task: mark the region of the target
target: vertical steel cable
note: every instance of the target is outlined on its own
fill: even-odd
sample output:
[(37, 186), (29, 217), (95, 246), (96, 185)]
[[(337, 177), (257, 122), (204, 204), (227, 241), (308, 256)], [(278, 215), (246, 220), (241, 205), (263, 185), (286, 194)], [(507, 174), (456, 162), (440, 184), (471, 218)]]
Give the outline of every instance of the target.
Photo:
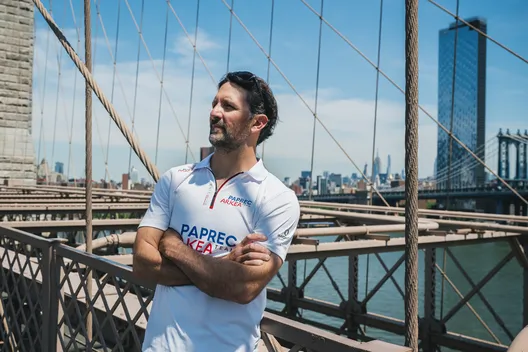
[[(272, 0), (271, 3), (271, 14), (270, 27), (269, 44), (267, 57), (268, 61), (267, 70), (267, 74), (266, 81), (269, 86), (270, 82), (269, 80), (270, 76), (271, 57), (272, 41), (273, 33), (274, 11), (274, 0)], [(261, 158), (264, 159), (265, 145), (266, 141), (263, 141), (262, 144)]]
[[(63, 51), (58, 48), (57, 42), (55, 42), (58, 58), (57, 57), (58, 63), (58, 75), (55, 105), (54, 123), (53, 128), (53, 136), (52, 149), (50, 163), (50, 167), (54, 168), (53, 167), (54, 163), (54, 155), (56, 139), (57, 120), (58, 116), (58, 109), (59, 97), (61, 89), (62, 67), (62, 59)], [(66, 2), (64, 2), (64, 6), (63, 11), (64, 11), (63, 16), (65, 16), (66, 12)], [(49, 180), (48, 179), (46, 183), (49, 184)]]
[[(68, 155), (68, 159), (67, 176), (69, 182), (70, 176), (70, 170), (72, 162), (72, 147), (73, 131), (75, 112), (76, 92), (77, 80), (78, 72), (76, 72), (74, 76), (74, 80), (73, 93), (70, 128), (69, 140)], [(77, 24), (74, 7), (72, 1), (70, 0), (70, 8), (72, 12), (72, 16), (77, 36), (77, 51), (81, 52), (80, 27), (81, 26)], [(74, 176), (74, 186), (77, 187), (76, 179)]]
[[(86, 251), (92, 254), (92, 91), (89, 83), (85, 80), (85, 115), (86, 121), (85, 125), (86, 147), (85, 167), (86, 207), (85, 211), (86, 225)], [(91, 54), (91, 17), (90, 0), (84, 0), (85, 51), (85, 62), (86, 68), (90, 73), (92, 69)], [(92, 315), (89, 309), (86, 319), (87, 338), (86, 345), (87, 350), (92, 350)], [(91, 300), (92, 277), (92, 271), (88, 268), (89, 272), (87, 278), (87, 293), (86, 291), (87, 302)]]
[(186, 142), (185, 164), (187, 164), (188, 159), (189, 147), (190, 132), (191, 120), (192, 109), (193, 97), (194, 84), (195, 72), (196, 52), (197, 40), (199, 20), (200, 0), (197, 0), (196, 18), (195, 27), (195, 33), (193, 47), (193, 51), (192, 74), (190, 92), (189, 111)]
[[(117, 17), (116, 26), (115, 47), (113, 61), (113, 68), (112, 85), (110, 102), (113, 104), (114, 98), (115, 85), (115, 81), (117, 66), (117, 57), (119, 40), (120, 18), (121, 4), (121, 0), (118, 1)], [(107, 141), (107, 146), (105, 160), (105, 166), (108, 171), (108, 167), (109, 152), (110, 148), (109, 146), (111, 134), (111, 126), (112, 120), (109, 120), (108, 126)], [(105, 181), (107, 180), (108, 172), (105, 172)], [(97, 11), (99, 15), (99, 7), (97, 3), (96, 4)]]
[(379, 29), (378, 36), (378, 46), (377, 55), (376, 74), (375, 95), (374, 118), (373, 135), (372, 154), (371, 177), (369, 196), (369, 205), (372, 205), (372, 198), (373, 194), (372, 187), (374, 187), (372, 178), (374, 175), (374, 167), (375, 151), (376, 143), (377, 121), (378, 104), (379, 88), (379, 77), (380, 73), (379, 69), (380, 65), (381, 43), (382, 33), (382, 26), (383, 4), (383, 0), (381, 0), (380, 3)]
[(230, 15), (229, 35), (228, 38), (228, 47), (227, 62), (226, 73), (229, 72), (230, 58), (231, 46), (232, 32), (232, 28), (233, 12), (234, 0), (231, 0)]
[(315, 136), (317, 119), (314, 117), (317, 116), (318, 99), (318, 96), (320, 69), (321, 48), (322, 34), (322, 20), (324, 4), (324, 0), (321, 0), (321, 12), (319, 32), (318, 49), (317, 71), (316, 76), (316, 85), (315, 98), (314, 115), (313, 128), (312, 139), (311, 162), (310, 173), (309, 196), (309, 200), (311, 201), (313, 197), (313, 168), (314, 162), (315, 140)]
[[(33, 119), (31, 118), (28, 122), (29, 133), (28, 137), (29, 141), (32, 141), (33, 137)], [(33, 20), (33, 43), (37, 43), (37, 25), (35, 24), (35, 20)], [(23, 162), (25, 163), (27, 162), (28, 142), (26, 142), (24, 147), (24, 155)], [(34, 50), (34, 54), (33, 63), (34, 64), (38, 66), (38, 62), (37, 64), (38, 59), (37, 50)], [(1, 155), (5, 153), (4, 149), (0, 154)], [(6, 137), (4, 138), (4, 144), (5, 142)], [(37, 100), (32, 97), (32, 99)], [(38, 69), (37, 67), (37, 71), (39, 72)], [(33, 101), (32, 104), (34, 104)], [(33, 165), (33, 160), (32, 163)]]
[[(49, 29), (47, 33), (46, 46), (45, 62), (44, 69), (44, 75), (42, 89), (41, 111), (40, 110), (41, 116), (41, 121), (39, 135), (39, 143), (37, 161), (37, 173), (38, 171), (38, 167), (41, 162), (41, 154), (42, 138), (44, 134), (44, 115), (43, 117), (46, 88), (47, 74), (47, 67), (49, 48), (49, 42), (50, 32)], [(50, 0), (50, 16), (52, 13), (52, 0)], [(6, 137), (4, 140), (4, 151), (5, 149), (5, 143), (7, 139)], [(46, 149), (44, 140), (44, 150)]]
[(158, 156), (159, 142), (160, 127), (161, 117), (161, 113), (163, 93), (164, 76), (165, 68), (167, 45), (168, 28), (169, 10), (169, 6), (167, 5), (166, 17), (165, 22), (164, 45), (162, 64), (160, 84), (160, 91), (158, 109), (157, 133), (156, 140), (155, 161), (153, 162), (157, 165)]
[(451, 96), (450, 124), (449, 137), (448, 167), (447, 191), (446, 198), (446, 209), (449, 210), (450, 202), (451, 176), (452, 153), (453, 145), (453, 135), (454, 109), (455, 89), (456, 85), (455, 82), (456, 78), (457, 54), (458, 30), (458, 26), (459, 22), (458, 20), (459, 8), (459, 0), (457, 0), (456, 7), (456, 22), (454, 43), (453, 64), (452, 82), (451, 89), (452, 87)]
[[(378, 33), (378, 47), (377, 56), (376, 73), (375, 96), (374, 118), (373, 135), (372, 159), (371, 172), (371, 178), (373, 177), (374, 171), (374, 163), (376, 142), (377, 122), (378, 105), (379, 89), (379, 72), (381, 53), (382, 24), (383, 16), (383, 0), (380, 0), (379, 28)], [(370, 254), (367, 254), (366, 271), (365, 296), (368, 294), (369, 274)], [(369, 198), (368, 204), (372, 206), (373, 190), (374, 185), (371, 179), (370, 185)], [(363, 329), (366, 331), (366, 324)]]
[[(457, 49), (458, 37), (458, 28), (459, 22), (458, 18), (459, 12), (459, 0), (456, 1), (456, 15), (455, 36), (454, 41), (453, 64), (452, 85), (451, 100), (450, 119), (449, 142), (447, 180), (446, 209), (449, 210), (450, 206), (450, 199), (452, 164), (453, 135), (454, 113), (454, 104), (456, 84)], [(445, 286), (445, 276), (442, 275), (441, 290), (440, 317), (443, 318)], [(446, 265), (447, 257), (445, 248), (444, 247), (442, 269), (445, 274), (446, 271)]]
[[(141, 11), (139, 28), (138, 33), (138, 48), (137, 52), (136, 71), (135, 83), (134, 98), (133, 106), (132, 121), (132, 134), (134, 134), (135, 128), (136, 102), (137, 104), (137, 93), (139, 73), (139, 66), (141, 50), (141, 45), (142, 29), (144, 13), (144, 0), (142, 0), (141, 5)], [(129, 150), (128, 167), (128, 174), (130, 180), (131, 174), (131, 161), (132, 149), (130, 146)]]
[[(97, 136), (99, 140), (99, 145), (101, 149), (101, 153), (104, 159), (106, 152), (103, 146), (103, 141), (101, 137), (101, 133), (99, 123), (99, 116), (96, 111), (93, 111), (93, 120), (95, 123), (95, 129), (97, 133)], [(93, 48), (93, 55), (92, 64), (93, 68), (92, 73), (95, 75), (97, 55), (97, 50), (98, 44), (97, 46), (98, 34), (99, 27), (96, 21)], [(108, 174), (109, 179), (111, 176), (108, 169), (107, 164), (105, 164), (105, 175)], [(94, 3), (97, 4), (95, 0)]]
[(406, 172), (405, 187), (405, 252), (406, 256), (405, 263), (405, 345), (411, 348), (413, 352), (418, 352), (418, 73), (418, 0), (406, 0), (406, 20), (405, 24), (406, 32), (405, 48), (406, 54), (406, 86), (405, 93), (406, 99), (405, 168)]

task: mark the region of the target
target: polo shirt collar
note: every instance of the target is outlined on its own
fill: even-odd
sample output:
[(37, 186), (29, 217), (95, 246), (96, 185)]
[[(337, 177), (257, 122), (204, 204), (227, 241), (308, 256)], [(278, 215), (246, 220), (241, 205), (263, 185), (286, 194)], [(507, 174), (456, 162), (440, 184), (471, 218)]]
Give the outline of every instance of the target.
[[(264, 180), (268, 176), (268, 172), (263, 163), (262, 159), (257, 158), (257, 163), (249, 170), (245, 173), (254, 179), (255, 181), (260, 182)], [(199, 162), (195, 164), (194, 168), (195, 170), (203, 168), (210, 168), (210, 162), (211, 158), (214, 153), (212, 153)]]

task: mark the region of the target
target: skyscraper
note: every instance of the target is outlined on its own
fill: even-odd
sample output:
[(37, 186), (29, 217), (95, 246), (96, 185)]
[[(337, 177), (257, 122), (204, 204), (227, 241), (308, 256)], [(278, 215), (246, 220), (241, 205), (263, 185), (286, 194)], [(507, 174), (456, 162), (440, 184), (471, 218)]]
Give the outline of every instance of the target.
[[(438, 105), (438, 119), (441, 124), (482, 159), (484, 160), (486, 67), (486, 38), (470, 27), (460, 22), (451, 24), (448, 28), (440, 30), (439, 35)], [(478, 163), (455, 141), (450, 142), (450, 136), (443, 130), (438, 127), (437, 158), (437, 187), (443, 189), (472, 187), (484, 183), (484, 167)], [(487, 33), (487, 25), (485, 20), (481, 18), (470, 18), (465, 21), (482, 32)], [(449, 173), (449, 163), (451, 163), (451, 170)]]
[(133, 184), (139, 183), (139, 174), (137, 169), (136, 169), (133, 165), (130, 172), (130, 180), (132, 183)]
[(382, 164), (381, 160), (379, 156), (379, 151), (377, 151), (376, 156), (373, 163), (373, 173), (371, 176), (371, 181), (374, 182), (375, 182), (376, 178), (382, 171)]

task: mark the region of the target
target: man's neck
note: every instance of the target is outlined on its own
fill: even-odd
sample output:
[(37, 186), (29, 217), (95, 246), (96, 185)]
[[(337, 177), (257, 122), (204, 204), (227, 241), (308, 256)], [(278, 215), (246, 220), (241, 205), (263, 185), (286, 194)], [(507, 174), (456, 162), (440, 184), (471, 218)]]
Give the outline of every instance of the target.
[(255, 149), (250, 147), (243, 146), (236, 150), (227, 152), (222, 150), (217, 150), (211, 158), (210, 163), (211, 168), (214, 174), (217, 179), (223, 179), (228, 178), (237, 173), (250, 170), (257, 162)]

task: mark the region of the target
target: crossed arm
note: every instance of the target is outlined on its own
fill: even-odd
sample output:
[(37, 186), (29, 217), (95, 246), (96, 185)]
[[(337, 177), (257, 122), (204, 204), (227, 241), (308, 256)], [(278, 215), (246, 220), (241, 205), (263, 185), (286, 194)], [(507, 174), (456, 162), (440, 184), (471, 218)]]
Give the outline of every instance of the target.
[(136, 241), (134, 245), (134, 255), (133, 270), (136, 275), (150, 281), (164, 285), (171, 286), (194, 285), (207, 294), (211, 296), (243, 304), (251, 302), (262, 290), (282, 266), (282, 259), (262, 246), (253, 242), (265, 240), (266, 236), (255, 234), (249, 235), (226, 256), (218, 258), (201, 254), (195, 251), (183, 243), (179, 234), (173, 230), (162, 231), (151, 227), (140, 227), (138, 231)]

